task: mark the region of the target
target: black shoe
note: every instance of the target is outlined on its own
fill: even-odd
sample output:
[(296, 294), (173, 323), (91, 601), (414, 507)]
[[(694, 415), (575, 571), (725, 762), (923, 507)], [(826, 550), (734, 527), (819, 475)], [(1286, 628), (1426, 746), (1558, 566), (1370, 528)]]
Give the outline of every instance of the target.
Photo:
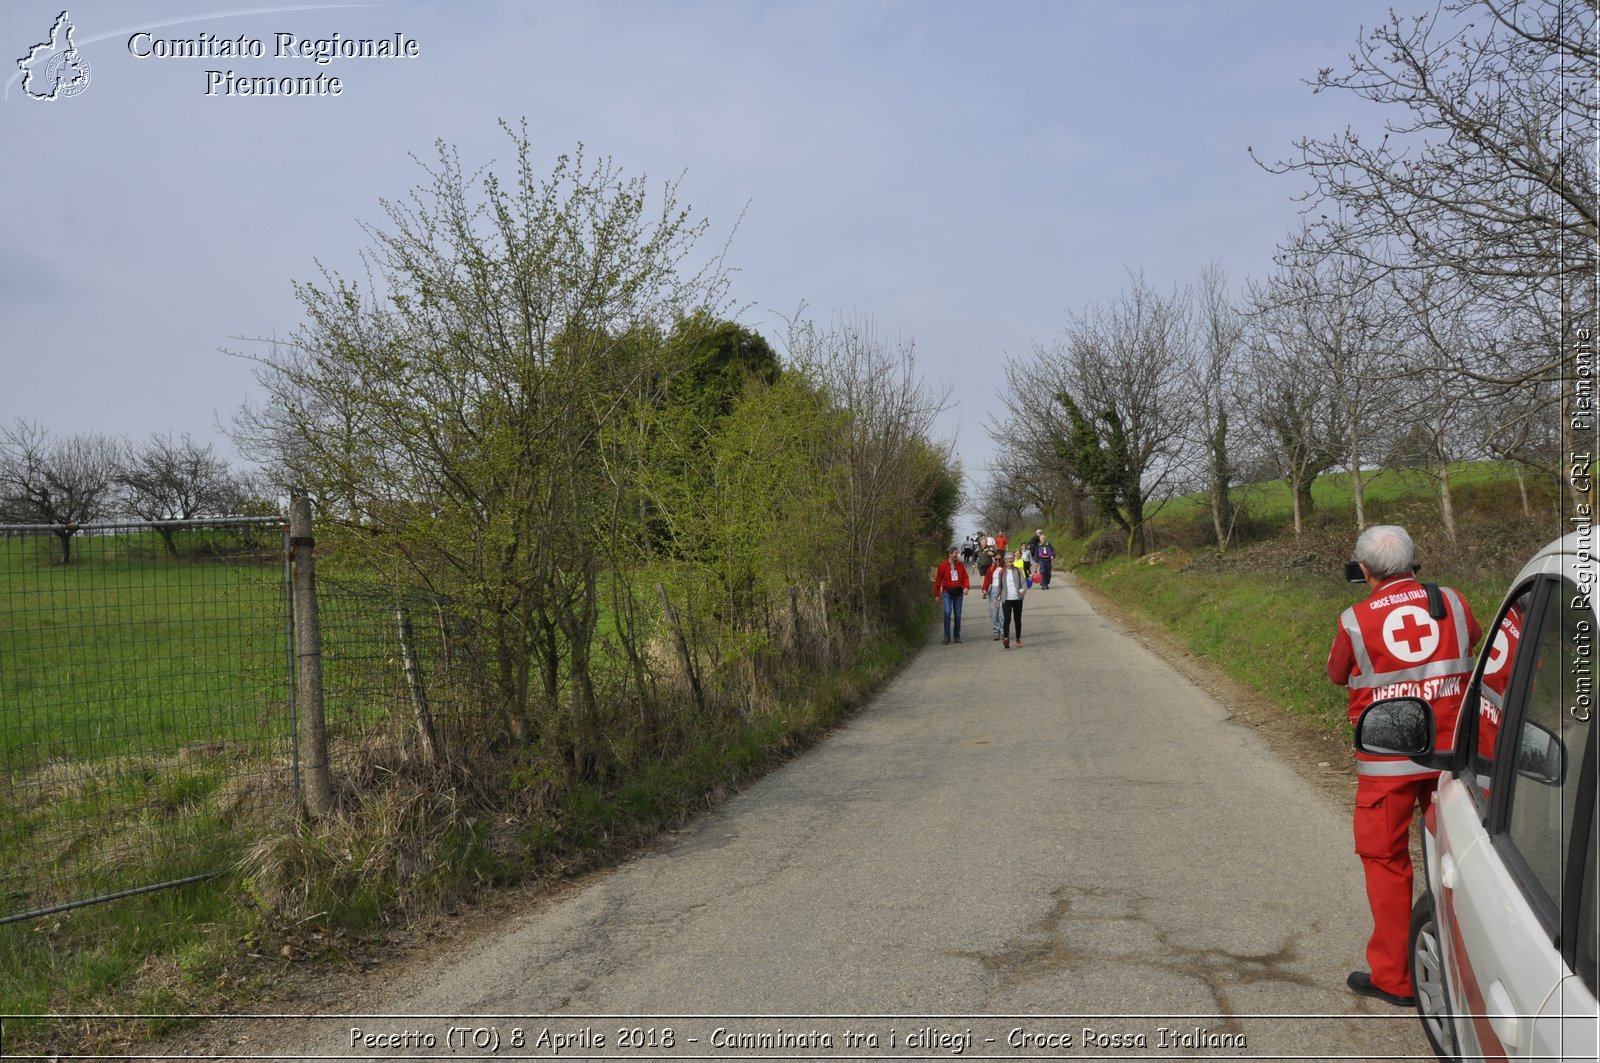
[(1415, 996), (1403, 996), (1387, 992), (1377, 987), (1372, 981), (1370, 974), (1365, 971), (1353, 971), (1347, 978), (1347, 986), (1358, 994), (1380, 1000), (1399, 1007), (1416, 1007), (1416, 1000)]
[(961, 643), (961, 640), (959, 636), (958, 636), (953, 639), (954, 643), (959, 644)]
[(943, 641), (943, 644), (947, 645), (951, 642), (950, 638), (946, 637)]

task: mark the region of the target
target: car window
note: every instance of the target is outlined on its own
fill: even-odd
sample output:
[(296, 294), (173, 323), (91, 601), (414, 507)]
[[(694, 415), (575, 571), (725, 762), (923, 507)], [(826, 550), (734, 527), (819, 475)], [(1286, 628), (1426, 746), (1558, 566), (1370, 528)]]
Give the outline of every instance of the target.
[(1510, 601), (1493, 628), (1479, 687), (1479, 710), (1477, 714), (1477, 731), (1473, 741), (1472, 769), (1469, 780), (1481, 794), (1485, 808), (1492, 781), (1496, 744), (1504, 700), (1532, 602), (1534, 585), (1530, 583)]
[(1574, 971), (1581, 977), (1591, 994), (1600, 995), (1597, 983), (1600, 979), (1600, 929), (1597, 925), (1597, 908), (1596, 885), (1597, 873), (1597, 828), (1600, 819), (1591, 817), (1587, 851), (1584, 861), (1583, 881), (1575, 944)]
[(1522, 712), (1507, 704), (1498, 743), (1499, 773), (1497, 785), (1504, 787), (1504, 833), (1555, 910), (1559, 923), (1570, 839), (1577, 806), (1583, 755), (1589, 739), (1589, 712), (1575, 713), (1567, 710), (1587, 701), (1589, 683), (1586, 666), (1580, 669), (1573, 636), (1588, 632), (1592, 615), (1580, 599), (1575, 607), (1576, 588), (1567, 583), (1559, 593), (1544, 596), (1543, 621), (1537, 625), (1537, 652), (1522, 695)]

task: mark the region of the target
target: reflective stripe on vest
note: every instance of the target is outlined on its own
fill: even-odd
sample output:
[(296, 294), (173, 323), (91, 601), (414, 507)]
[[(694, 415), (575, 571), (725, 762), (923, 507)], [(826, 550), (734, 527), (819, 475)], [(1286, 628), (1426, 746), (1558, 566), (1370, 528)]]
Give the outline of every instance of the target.
[(1361, 775), (1393, 777), (1438, 775), (1438, 770), (1429, 768), (1408, 759), (1376, 760), (1356, 759), (1357, 774)]
[[(1363, 671), (1361, 675), (1352, 675), (1348, 681), (1348, 687), (1354, 690), (1369, 689), (1404, 681), (1418, 681), (1442, 676), (1469, 673), (1475, 665), (1474, 658), (1459, 658), (1450, 660), (1437, 661), (1402, 670), (1378, 674), (1369, 674), (1370, 661), (1360, 661)], [(1358, 659), (1366, 655), (1364, 646), (1357, 654)]]

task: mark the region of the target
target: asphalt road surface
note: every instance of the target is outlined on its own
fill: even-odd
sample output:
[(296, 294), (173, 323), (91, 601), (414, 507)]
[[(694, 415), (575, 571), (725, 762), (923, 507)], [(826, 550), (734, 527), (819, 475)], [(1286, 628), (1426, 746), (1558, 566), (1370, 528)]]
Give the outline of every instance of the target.
[(849, 725), (660, 846), (388, 992), (357, 1015), (297, 1024), (287, 1048), (306, 1056), (505, 1058), (1183, 1058), (1428, 1058), (1415, 1014), (1351, 995), (1343, 979), (1362, 962), (1369, 922), (1347, 817), (1213, 700), (1088, 606), (1067, 578), (1027, 595), (1025, 649), (992, 642), (982, 598), (970, 596), (961, 645), (942, 646), (936, 630), (918, 658)]

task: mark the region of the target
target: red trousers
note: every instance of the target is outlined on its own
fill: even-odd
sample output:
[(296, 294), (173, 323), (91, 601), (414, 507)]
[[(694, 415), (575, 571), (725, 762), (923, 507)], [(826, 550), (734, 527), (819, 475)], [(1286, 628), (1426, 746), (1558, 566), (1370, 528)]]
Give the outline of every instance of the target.
[(1409, 847), (1410, 830), (1414, 808), (1426, 811), (1432, 801), (1438, 776), (1359, 776), (1354, 817), (1355, 853), (1361, 858), (1374, 927), (1366, 952), (1373, 984), (1384, 991), (1401, 996), (1414, 996), (1408, 961), (1408, 933), (1413, 901), (1413, 868)]

